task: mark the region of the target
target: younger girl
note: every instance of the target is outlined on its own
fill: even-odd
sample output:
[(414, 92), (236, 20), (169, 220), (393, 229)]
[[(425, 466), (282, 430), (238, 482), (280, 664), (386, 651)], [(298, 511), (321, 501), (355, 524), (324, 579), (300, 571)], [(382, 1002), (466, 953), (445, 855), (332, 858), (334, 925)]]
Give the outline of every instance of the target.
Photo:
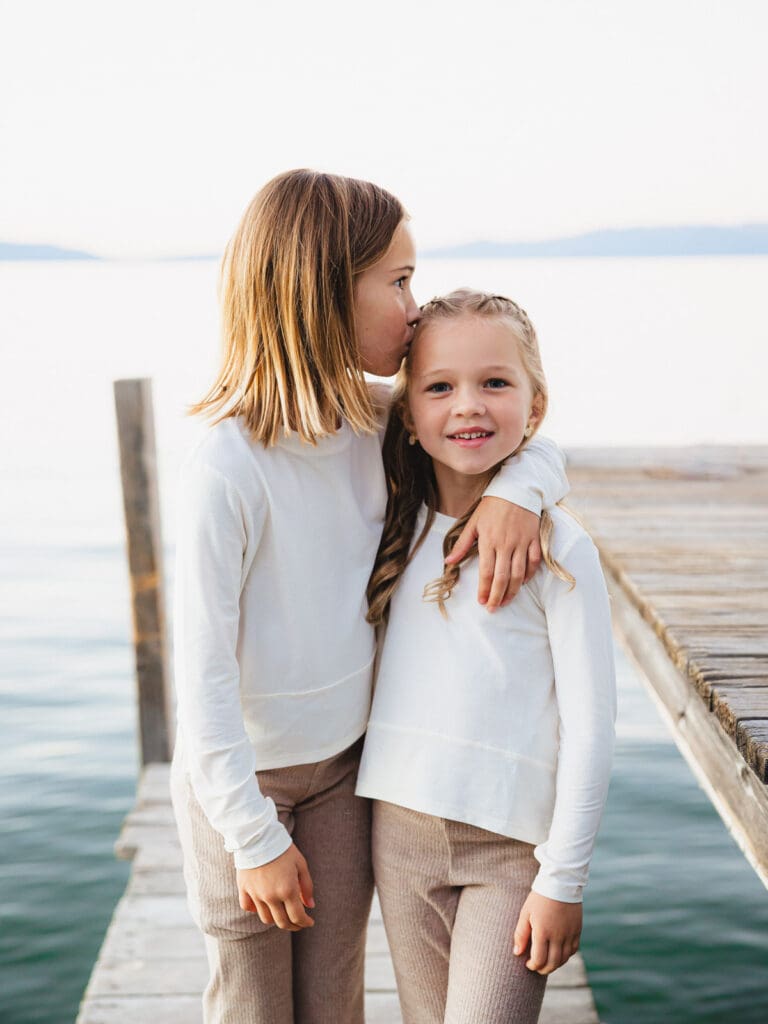
[[(213, 416), (213, 427), (184, 465), (181, 482), (175, 609), (175, 666), (179, 727), (171, 780), (191, 912), (204, 934), (211, 975), (204, 997), (205, 1022), (264, 1024), (360, 1024), (363, 1019), (364, 937), (372, 892), (369, 803), (354, 796), (354, 785), (370, 701), (375, 634), (366, 620), (366, 588), (381, 532), (387, 496), (378, 435), (381, 414), (362, 374), (393, 375), (407, 351), (419, 313), (409, 288), (415, 260), (404, 210), (396, 198), (371, 183), (295, 170), (273, 180), (254, 198), (227, 249), (222, 271), (223, 365), (215, 384), (195, 411)], [(544, 496), (550, 504), (566, 491), (558, 450), (549, 444), (510, 464), (498, 493), (536, 509)], [(507, 535), (500, 547), (528, 549), (538, 531), (537, 517), (498, 500), (487, 500), (478, 525), (480, 540)], [(510, 559), (500, 558), (501, 590), (506, 588)], [(519, 527), (520, 517), (534, 519), (534, 531)]]
[(478, 563), (470, 558), (444, 571), (443, 559), (500, 463), (528, 443), (546, 413), (547, 391), (534, 330), (524, 311), (507, 298), (462, 290), (426, 305), (395, 393), (383, 450), (391, 490), (383, 537), (369, 586), (369, 622), (388, 622), (358, 782), (357, 794), (375, 798), (373, 844), (374, 872), (393, 958), (405, 1024), (533, 1024), (538, 1017), (547, 975), (569, 959), (579, 944), (582, 890), (608, 786), (615, 713), (615, 689), (609, 607), (597, 552), (586, 532), (559, 507), (542, 516), (541, 539), (545, 564), (511, 604), (494, 616), (484, 614), (471, 599)]

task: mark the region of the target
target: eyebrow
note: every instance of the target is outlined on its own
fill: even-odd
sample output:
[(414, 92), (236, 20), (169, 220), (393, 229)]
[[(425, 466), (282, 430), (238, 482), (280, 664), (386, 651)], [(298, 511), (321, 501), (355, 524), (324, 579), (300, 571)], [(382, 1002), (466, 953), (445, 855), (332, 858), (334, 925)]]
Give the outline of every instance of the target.
[[(498, 365), (493, 365), (479, 368), (478, 372), (482, 374), (497, 374), (501, 373), (508, 376), (519, 377), (519, 372), (513, 367), (500, 364)], [(419, 377), (424, 378), (449, 374), (454, 371), (450, 368), (442, 369), (429, 370), (428, 372), (419, 374)]]
[(408, 271), (412, 273), (415, 272), (415, 267), (411, 265), (407, 265), (399, 267), (390, 269), (390, 273), (394, 273), (402, 271)]

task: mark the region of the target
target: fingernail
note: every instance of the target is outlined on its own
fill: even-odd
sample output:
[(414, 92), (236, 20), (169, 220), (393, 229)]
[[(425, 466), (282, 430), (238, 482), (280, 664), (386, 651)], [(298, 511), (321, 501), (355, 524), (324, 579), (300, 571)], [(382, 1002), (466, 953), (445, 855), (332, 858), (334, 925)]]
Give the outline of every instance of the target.
[(519, 955), (520, 951), (520, 949), (519, 945), (515, 944), (513, 948), (513, 952), (515, 955)]

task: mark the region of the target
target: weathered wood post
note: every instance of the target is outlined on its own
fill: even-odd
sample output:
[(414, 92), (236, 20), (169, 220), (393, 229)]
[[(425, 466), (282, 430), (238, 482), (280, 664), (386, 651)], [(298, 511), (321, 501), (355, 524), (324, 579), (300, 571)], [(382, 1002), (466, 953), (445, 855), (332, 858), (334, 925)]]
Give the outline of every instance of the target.
[(169, 726), (172, 719), (163, 591), (161, 531), (151, 379), (115, 380), (114, 390), (119, 440), (121, 472), (132, 602), (142, 764), (169, 761), (171, 747)]

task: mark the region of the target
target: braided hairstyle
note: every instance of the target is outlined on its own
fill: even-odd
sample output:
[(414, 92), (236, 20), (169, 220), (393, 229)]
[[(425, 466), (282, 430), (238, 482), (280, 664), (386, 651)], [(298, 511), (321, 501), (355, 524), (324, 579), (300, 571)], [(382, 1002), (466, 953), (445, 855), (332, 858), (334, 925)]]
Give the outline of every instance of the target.
[[(376, 626), (386, 621), (392, 596), (408, 563), (429, 532), (438, 503), (437, 486), (430, 456), (417, 444), (410, 444), (408, 402), (409, 358), (397, 376), (383, 447), (383, 456), (388, 488), (388, 501), (383, 532), (367, 591), (369, 609), (366, 619)], [(532, 435), (547, 412), (548, 396), (535, 330), (525, 311), (507, 297), (466, 289), (459, 289), (445, 296), (435, 298), (423, 306), (414, 341), (434, 322), (469, 315), (500, 320), (508, 324), (519, 346), (520, 355), (541, 412)], [(445, 605), (460, 577), (461, 565), (478, 553), (476, 544), (458, 564), (445, 566), (442, 576), (425, 586), (424, 599), (437, 603), (445, 615)], [(483, 492), (501, 467), (500, 463), (490, 469), (484, 479), (479, 481), (478, 498), (447, 532), (443, 544), (443, 554), (447, 556), (479, 504)], [(550, 556), (550, 541), (553, 525), (550, 515), (546, 510), (541, 514), (540, 539), (544, 563), (559, 577), (574, 586), (575, 578)], [(427, 517), (416, 543), (411, 545), (421, 504), (427, 505)], [(515, 453), (521, 450), (529, 439), (524, 437)]]

